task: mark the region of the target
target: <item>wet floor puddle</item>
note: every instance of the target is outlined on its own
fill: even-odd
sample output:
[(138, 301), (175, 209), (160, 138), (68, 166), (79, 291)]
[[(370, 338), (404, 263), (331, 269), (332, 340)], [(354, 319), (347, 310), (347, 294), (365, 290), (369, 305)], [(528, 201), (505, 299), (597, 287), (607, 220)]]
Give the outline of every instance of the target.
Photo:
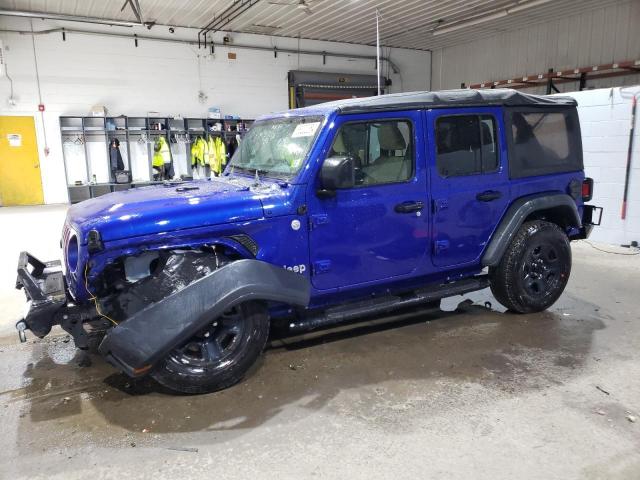
[(516, 390), (545, 388), (560, 382), (583, 364), (590, 351), (594, 332), (605, 327), (593, 305), (581, 303), (571, 304), (571, 315), (556, 311), (524, 316), (502, 313), (465, 301), (454, 311), (435, 314), (415, 314), (367, 322), (292, 338), (274, 338), (262, 359), (242, 383), (222, 392), (197, 396), (173, 395), (149, 380), (133, 381), (110, 367), (101, 358), (78, 351), (62, 335), (34, 343), (0, 346), (2, 389), (0, 397), (5, 412), (19, 409), (19, 427), (25, 431), (23, 447), (28, 448), (28, 440), (41, 429), (43, 433), (38, 448), (45, 441), (57, 442), (52, 429), (71, 437), (89, 435), (107, 442), (113, 437), (121, 444), (128, 433), (164, 434), (168, 433), (229, 431), (255, 427), (275, 419), (287, 408), (306, 413), (328, 408), (346, 416), (355, 410), (363, 418), (378, 414), (381, 408), (399, 412), (417, 402), (437, 402), (456, 393), (452, 389), (477, 385), (507, 394)]

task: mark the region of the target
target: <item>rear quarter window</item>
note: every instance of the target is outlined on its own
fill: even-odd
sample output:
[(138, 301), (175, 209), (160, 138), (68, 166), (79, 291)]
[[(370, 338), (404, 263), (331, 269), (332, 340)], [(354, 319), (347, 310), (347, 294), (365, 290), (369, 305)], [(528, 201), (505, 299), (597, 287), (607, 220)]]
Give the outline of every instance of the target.
[(508, 122), (510, 177), (515, 178), (578, 171), (583, 169), (580, 129), (577, 113), (574, 109), (510, 109), (507, 114)]

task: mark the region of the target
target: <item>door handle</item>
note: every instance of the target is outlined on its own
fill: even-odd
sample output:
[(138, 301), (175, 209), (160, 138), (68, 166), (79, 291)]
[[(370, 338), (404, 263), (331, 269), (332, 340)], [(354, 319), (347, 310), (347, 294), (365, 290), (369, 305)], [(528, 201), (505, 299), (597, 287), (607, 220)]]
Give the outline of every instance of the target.
[(496, 200), (501, 198), (502, 196), (502, 192), (498, 191), (489, 190), (477, 194), (476, 197), (477, 200), (483, 202), (488, 202)]
[(420, 201), (406, 201), (396, 205), (394, 209), (396, 213), (411, 213), (421, 211), (424, 207), (424, 202)]

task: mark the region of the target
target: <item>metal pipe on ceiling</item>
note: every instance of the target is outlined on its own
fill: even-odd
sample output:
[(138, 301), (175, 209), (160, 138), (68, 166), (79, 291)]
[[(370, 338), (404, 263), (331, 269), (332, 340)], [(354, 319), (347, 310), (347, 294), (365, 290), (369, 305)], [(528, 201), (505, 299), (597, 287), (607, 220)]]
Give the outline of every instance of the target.
[(250, 8), (257, 4), (260, 0), (236, 0), (233, 4), (226, 9), (212, 20), (204, 27), (200, 30), (199, 35), (205, 35), (210, 32), (214, 32), (219, 30), (226, 25), (237, 18)]
[(237, 18), (253, 6), (257, 4), (260, 0), (235, 0), (232, 4), (219, 15), (217, 15), (204, 27), (198, 32), (198, 47), (199, 49), (203, 40), (204, 43), (204, 48), (207, 49), (207, 34), (210, 32), (216, 32)]
[(89, 17), (51, 13), (9, 10), (3, 9), (0, 12), (0, 16), (11, 16), (27, 18), (35, 18), (55, 20), (88, 23), (114, 26), (131, 27), (138, 26), (141, 25), (135, 22), (108, 19), (102, 19), (93, 17)]
[[(198, 42), (184, 39), (167, 38), (145, 35), (136, 34), (135, 38), (130, 34), (111, 32), (99, 32), (87, 30), (60, 28), (49, 29), (31, 32), (27, 30), (7, 29), (0, 29), (0, 33), (13, 33), (23, 35), (45, 35), (57, 33), (88, 35), (112, 37), (122, 38), (132, 40), (145, 40), (158, 42), (175, 43), (189, 45), (198, 45)], [(285, 53), (307, 55), (375, 61), (377, 57), (374, 55), (351, 54), (336, 52), (297, 49), (277, 47), (277, 53)], [(240, 44), (227, 45), (222, 43), (214, 43), (212, 40), (211, 44), (214, 46), (236, 49), (244, 49), (269, 52), (273, 54), (275, 48), (252, 45)], [(381, 55), (380, 60), (388, 63), (394, 74), (399, 74), (401, 69), (388, 57)]]

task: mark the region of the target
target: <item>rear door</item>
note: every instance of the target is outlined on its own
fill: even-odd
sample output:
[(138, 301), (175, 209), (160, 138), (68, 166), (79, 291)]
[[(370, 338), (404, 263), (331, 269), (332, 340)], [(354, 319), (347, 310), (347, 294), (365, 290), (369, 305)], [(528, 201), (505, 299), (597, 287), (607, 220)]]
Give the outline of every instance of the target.
[(503, 120), (501, 108), (460, 108), (456, 109), (430, 110), (427, 114), (427, 122), (430, 138), (429, 147), (431, 160), (432, 220), (433, 248), (432, 255), (434, 265), (440, 267), (450, 267), (478, 262), (483, 251), (509, 203), (510, 197), (506, 148), (503, 131)]
[(337, 190), (333, 198), (319, 197), (316, 192), (319, 186), (317, 178), (309, 193), (310, 247), (313, 286), (320, 290), (346, 287), (411, 275), (428, 261), (428, 206), (426, 182), (425, 139), (422, 128), (422, 111), (408, 111), (344, 116), (337, 119), (334, 128), (335, 133), (327, 146), (326, 157), (352, 155), (356, 163), (356, 185), (352, 188)]

